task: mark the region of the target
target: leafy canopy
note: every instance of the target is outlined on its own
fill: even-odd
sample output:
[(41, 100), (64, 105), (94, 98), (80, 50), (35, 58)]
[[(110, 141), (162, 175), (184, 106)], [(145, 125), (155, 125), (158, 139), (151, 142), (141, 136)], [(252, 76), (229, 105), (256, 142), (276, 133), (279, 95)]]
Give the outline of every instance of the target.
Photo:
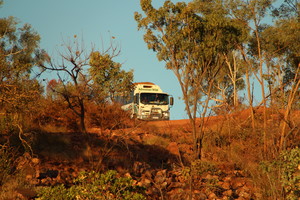
[(121, 69), (121, 64), (113, 61), (111, 55), (107, 54), (102, 55), (100, 52), (96, 51), (91, 54), (90, 60), (89, 64), (90, 64), (89, 72), (94, 84), (94, 87), (98, 90), (102, 97), (109, 97), (114, 102), (116, 95), (123, 95), (127, 93), (132, 90), (133, 75), (133, 71), (131, 70), (127, 72)]
[(31, 79), (32, 70), (41, 57), (37, 56), (36, 53), (38, 52), (40, 36), (33, 30), (29, 24), (26, 24), (22, 27), (18, 28), (18, 24), (14, 17), (0, 18), (0, 99), (1, 111), (4, 111), (3, 108), (8, 112), (25, 110), (29, 102), (33, 102), (41, 93), (41, 89), (37, 80)]

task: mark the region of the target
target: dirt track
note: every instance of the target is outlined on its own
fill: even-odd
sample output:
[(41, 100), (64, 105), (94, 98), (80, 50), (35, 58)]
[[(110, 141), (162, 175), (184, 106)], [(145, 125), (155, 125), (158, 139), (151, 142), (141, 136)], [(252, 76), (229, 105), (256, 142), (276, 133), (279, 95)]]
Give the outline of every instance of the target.
[[(234, 123), (238, 121), (242, 123), (244, 123), (251, 120), (251, 114), (250, 109), (245, 109), (247, 110), (238, 111), (230, 114), (214, 116), (205, 117), (204, 120), (204, 126), (207, 128), (217, 127), (223, 123), (228, 120)], [(150, 121), (146, 123), (149, 125), (153, 125), (157, 127), (157, 128), (178, 127), (189, 127), (190, 129), (190, 124), (189, 119), (182, 119), (180, 120), (158, 121)], [(279, 121), (283, 119), (284, 117), (285, 111), (283, 110), (279, 110), (271, 109), (267, 108), (266, 113), (267, 111), (268, 121)], [(290, 114), (290, 118), (297, 121), (300, 120), (300, 111), (299, 110), (295, 111), (294, 111)], [(263, 114), (263, 107), (257, 107), (253, 109), (256, 116), (256, 117), (264, 115)], [(200, 119), (202, 118), (197, 118), (196, 123), (200, 124)]]

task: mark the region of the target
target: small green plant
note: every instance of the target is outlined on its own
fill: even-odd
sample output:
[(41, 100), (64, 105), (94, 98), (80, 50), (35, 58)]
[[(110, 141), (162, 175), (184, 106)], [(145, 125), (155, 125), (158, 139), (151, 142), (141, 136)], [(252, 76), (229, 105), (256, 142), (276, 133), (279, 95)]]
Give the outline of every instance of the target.
[(292, 149), (288, 150), (282, 152), (276, 160), (271, 162), (265, 161), (260, 163), (260, 168), (269, 180), (269, 188), (267, 188), (265, 192), (269, 191), (269, 195), (275, 195), (276, 199), (282, 197), (288, 200), (296, 200), (300, 199), (300, 149), (297, 147)]
[(197, 175), (195, 176), (200, 176), (204, 174), (205, 173), (215, 174), (217, 172), (217, 168), (212, 163), (200, 160), (196, 160), (192, 162), (190, 167), (184, 167), (181, 172), (184, 178), (187, 180), (192, 176)]
[(38, 193), (39, 200), (53, 200), (60, 199), (64, 200), (81, 199), (86, 199), (90, 200), (95, 199), (109, 199), (138, 200), (142, 200), (146, 199), (143, 193), (145, 189), (138, 186), (134, 186), (131, 178), (125, 177), (117, 177), (117, 171), (111, 170), (103, 174), (98, 173), (93, 171), (89, 172), (82, 172), (74, 181), (74, 185), (67, 189), (64, 185), (60, 185), (53, 187), (46, 187), (41, 189)]
[(43, 187), (43, 188), (39, 190), (39, 200), (69, 200), (76, 199), (76, 195), (75, 197), (73, 192), (73, 195), (72, 192), (65, 188), (65, 186), (61, 184), (54, 187)]
[(24, 168), (27, 159), (25, 155), (21, 156), (19, 152), (13, 147), (11, 147), (5, 144), (6, 145), (0, 145), (0, 195), (0, 199), (18, 199), (18, 192), (15, 192), (19, 189), (25, 189), (29, 191), (33, 190), (32, 188), (33, 186), (26, 180), (26, 176)]
[(217, 169), (216, 169), (215, 165), (211, 164), (213, 163), (203, 161), (201, 160), (194, 160), (196, 161), (192, 162), (191, 166), (193, 171), (198, 175), (202, 175), (203, 173), (210, 172), (212, 174), (216, 173)]
[(300, 149), (297, 147), (290, 150), (286, 151), (284, 151), (281, 155), (281, 170), (282, 168), (281, 179), (283, 188), (286, 195), (286, 199), (291, 200), (298, 200), (300, 197)]

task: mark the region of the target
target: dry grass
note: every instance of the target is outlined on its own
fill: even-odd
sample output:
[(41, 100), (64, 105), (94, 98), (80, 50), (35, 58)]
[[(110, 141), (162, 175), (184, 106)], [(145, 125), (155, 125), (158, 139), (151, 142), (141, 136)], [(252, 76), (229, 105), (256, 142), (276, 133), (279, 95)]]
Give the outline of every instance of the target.
[[(171, 142), (176, 144), (184, 165), (193, 163), (192, 148), (193, 140), (188, 120), (182, 120), (135, 123), (128, 118), (128, 114), (120, 111), (116, 104), (105, 107), (100, 107), (90, 104), (87, 108), (87, 124), (95, 130), (98, 126), (98, 132), (86, 134), (75, 132), (70, 132), (71, 121), (77, 121), (73, 116), (63, 115), (50, 120), (50, 116), (40, 119), (48, 119), (42, 122), (42, 131), (36, 131), (32, 146), (35, 153), (46, 162), (58, 161), (78, 164), (78, 159), (84, 167), (88, 166), (100, 171), (115, 168), (122, 172), (130, 171), (135, 162), (147, 163), (148, 167), (154, 169), (165, 167), (178, 158), (166, 149)], [(255, 117), (256, 129), (252, 129), (248, 110), (226, 115), (210, 117), (205, 123), (205, 131), (203, 155), (204, 160), (214, 164), (224, 170), (241, 170), (246, 177), (252, 181), (256, 191), (262, 194), (264, 199), (274, 199), (282, 197), (278, 169), (267, 170), (268, 164), (278, 157), (279, 153), (278, 144), (282, 122), (281, 112), (268, 110), (267, 148), (267, 153), (263, 149), (262, 111), (257, 109)], [(287, 146), (291, 148), (300, 144), (299, 132), (300, 122), (300, 115), (292, 113), (292, 117), (290, 123), (292, 128), (286, 139)], [(19, 187), (13, 179), (6, 181), (2, 188), (6, 188), (5, 191), (11, 191)], [(57, 105), (53, 105), (55, 109), (60, 107)], [(65, 127), (59, 123), (66, 123)], [(50, 110), (46, 115), (51, 115)]]

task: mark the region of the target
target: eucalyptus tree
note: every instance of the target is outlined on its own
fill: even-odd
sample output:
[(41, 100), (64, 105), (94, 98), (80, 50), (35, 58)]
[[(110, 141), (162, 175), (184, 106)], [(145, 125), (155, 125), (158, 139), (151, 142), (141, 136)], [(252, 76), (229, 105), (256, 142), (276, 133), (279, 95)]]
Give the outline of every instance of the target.
[[(266, 111), (267, 103), (267, 99), (265, 83), (266, 72), (265, 71), (265, 67), (268, 63), (266, 57), (266, 52), (263, 47), (263, 39), (262, 32), (269, 26), (265, 24), (264, 21), (271, 11), (273, 0), (253, 0), (247, 1), (235, 0), (233, 1), (228, 1), (228, 6), (233, 18), (240, 21), (246, 27), (251, 30), (251, 37), (247, 44), (247, 47), (241, 46), (240, 49), (248, 65), (247, 73), (252, 72), (256, 78), (260, 85), (263, 109), (263, 130), (264, 152), (266, 155), (267, 151), (267, 116)], [(249, 77), (247, 80), (248, 84), (248, 97), (252, 105), (252, 99), (250, 91)], [(253, 109), (252, 111), (252, 120), (253, 132), (255, 128), (254, 125)]]
[(224, 89), (226, 89), (224, 93), (226, 98), (227, 104), (232, 106), (236, 109), (240, 104), (239, 100), (238, 91), (243, 90), (245, 87), (244, 77), (246, 69), (243, 66), (243, 61), (241, 55), (238, 51), (232, 51), (232, 53), (228, 55), (224, 55), (224, 58), (226, 63), (225, 74), (223, 77), (226, 80), (222, 82), (226, 85)]
[(40, 36), (33, 30), (29, 24), (19, 25), (14, 17), (0, 18), (0, 115), (1, 125), (4, 130), (3, 132), (7, 131), (8, 126), (17, 127), (22, 133), (24, 125), (28, 120), (23, 119), (29, 119), (37, 105), (35, 102), (38, 100), (41, 95), (42, 91), (40, 84), (34, 77), (33, 70), (38, 62), (42, 57), (37, 55), (39, 51), (39, 46)]
[(264, 30), (263, 34), (264, 42), (263, 49), (273, 56), (269, 56), (271, 61), (272, 66), (276, 67), (280, 70), (281, 74), (279, 83), (276, 84), (276, 80), (272, 80), (272, 84), (274, 85), (274, 93), (278, 91), (278, 89), (283, 92), (279, 95), (284, 97), (284, 93), (286, 93), (294, 83), (293, 80), (297, 74), (297, 69), (299, 68), (300, 58), (300, 2), (290, 0), (285, 2), (277, 8), (273, 10), (274, 21), (274, 25), (269, 27)]
[(282, 124), (279, 146), (281, 150), (285, 149), (287, 131), (290, 136), (295, 130), (295, 126), (290, 117), (290, 113), (292, 109), (299, 109), (300, 95), (300, 22), (300, 2), (296, 1), (288, 0), (280, 4), (279, 8), (273, 10), (273, 15), (275, 18), (275, 25), (264, 30), (263, 34), (265, 42), (263, 48), (271, 55), (270, 62), (277, 73), (273, 76), (271, 76), (271, 82), (274, 88), (272, 92), (273, 96), (280, 97), (276, 100), (280, 102), (279, 107), (285, 109), (284, 117), (284, 121)]
[[(283, 101), (294, 101), (293, 96), (297, 97), (296, 93), (290, 94), (286, 97), (286, 92), (289, 88), (295, 91), (299, 86), (297, 81), (299, 76), (299, 30), (299, 5), (298, 1), (287, 0), (277, 9), (273, 9), (275, 5), (273, 0), (258, 0), (244, 1), (237, 0), (233, 1), (228, 1), (228, 8), (229, 8), (233, 18), (240, 21), (251, 30), (252, 36), (247, 45), (240, 48), (245, 60), (248, 64), (247, 71), (252, 72), (260, 84), (262, 100), (260, 105), (264, 106), (263, 134), (264, 148), (264, 152), (267, 153), (267, 127), (266, 108), (268, 105), (268, 98), (270, 98), (271, 105), (275, 105), (274, 97), (280, 95)], [(271, 18), (271, 11), (273, 11), (273, 23), (265, 24), (267, 17)], [(248, 84), (248, 95), (251, 102), (251, 99), (250, 84)], [(266, 83), (268, 83), (269, 89), (269, 93), (267, 96)], [(289, 108), (291, 103), (282, 107)], [(282, 139), (281, 141), (279, 146), (282, 146)]]
[(217, 48), (213, 50), (216, 52), (222, 66), (219, 73), (214, 80), (213, 89), (213, 98), (219, 105), (232, 106), (236, 107), (238, 104), (238, 91), (244, 89), (245, 84), (244, 83), (243, 76), (245, 73), (245, 69), (241, 66), (243, 66), (242, 56), (235, 49), (248, 39), (248, 34), (249, 30), (239, 21), (230, 18), (228, 9), (226, 7), (223, 1), (211, 1), (195, 0), (193, 4), (197, 14), (199, 14), (205, 21), (210, 30), (207, 33), (206, 41), (213, 42)]
[(122, 65), (123, 64), (112, 61), (115, 55), (106, 53), (102, 53), (98, 51), (92, 53), (89, 63), (91, 67), (89, 69), (89, 73), (91, 77), (93, 82), (93, 87), (98, 91), (98, 95), (102, 98), (98, 98), (100, 102), (108, 99), (112, 102), (115, 102), (117, 97), (124, 97), (129, 94), (132, 89), (133, 85), (133, 71), (131, 70), (127, 72), (121, 69)]
[(183, 2), (179, 2), (174, 4), (170, 1), (166, 1), (162, 7), (155, 9), (152, 5), (150, 0), (141, 0), (141, 7), (146, 16), (139, 13), (135, 13), (135, 18), (138, 23), (138, 28), (145, 30), (144, 40), (147, 44), (149, 48), (156, 52), (158, 60), (166, 62), (166, 68), (173, 71), (179, 83), (181, 88), (186, 111), (193, 129), (192, 131), (193, 137), (195, 158), (201, 158), (201, 154), (204, 134), (203, 121), (201, 123), (199, 128), (197, 128), (196, 119), (201, 105), (203, 106), (202, 117), (206, 114), (211, 96), (215, 90), (214, 85), (215, 80), (224, 64), (223, 54), (227, 54), (234, 49), (236, 44), (241, 42), (243, 38), (243, 32), (239, 25), (238, 25), (228, 17), (221, 1), (214, 1), (210, 2), (199, 1), (187, 4)]

